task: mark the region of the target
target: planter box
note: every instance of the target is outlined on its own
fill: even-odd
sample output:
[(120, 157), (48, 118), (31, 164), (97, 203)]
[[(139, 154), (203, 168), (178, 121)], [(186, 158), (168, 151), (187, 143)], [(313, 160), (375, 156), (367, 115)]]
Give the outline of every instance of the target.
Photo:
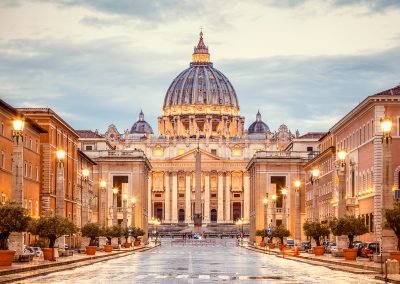
[(135, 240), (134, 242), (134, 246), (140, 246), (140, 241)]
[(55, 249), (53, 248), (43, 248), (43, 252), (44, 260), (56, 261), (54, 260), (56, 260)]
[(321, 255), (323, 255), (325, 251), (325, 247), (323, 246), (315, 246), (313, 249), (314, 253), (316, 256)]
[(104, 252), (112, 252), (112, 245), (104, 245)]
[(17, 251), (11, 250), (0, 250), (0, 266), (11, 266), (13, 261), (14, 256), (16, 252)]
[(86, 254), (89, 255), (95, 255), (97, 247), (95, 246), (87, 246), (86, 249)]
[(343, 249), (343, 253), (344, 253), (345, 260), (356, 260), (357, 256), (357, 249), (352, 249), (348, 248), (346, 249), (347, 248)]
[(124, 247), (126, 248), (130, 248), (131, 247), (131, 243), (124, 243)]
[(259, 245), (261, 247), (265, 247), (267, 245), (263, 242), (260, 242)]
[(390, 259), (399, 261), (400, 263), (400, 251), (391, 251), (390, 254)]
[(270, 249), (274, 249), (275, 248), (275, 244), (273, 243), (268, 243), (268, 245)]

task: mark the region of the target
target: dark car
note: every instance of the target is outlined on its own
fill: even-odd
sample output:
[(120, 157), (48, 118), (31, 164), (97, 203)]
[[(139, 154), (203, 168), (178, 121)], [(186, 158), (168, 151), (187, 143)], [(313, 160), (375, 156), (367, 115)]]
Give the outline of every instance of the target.
[(303, 242), (299, 245), (302, 247), (305, 247), (303, 248), (307, 250), (310, 249), (311, 249), (311, 242)]
[(362, 242), (356, 241), (358, 242), (356, 242), (353, 244), (355, 249), (357, 249), (357, 256), (360, 256), (361, 255), (361, 251), (364, 246), (364, 243)]
[(373, 243), (365, 243), (363, 247), (361, 249), (360, 256), (363, 257), (367, 257), (371, 254), (378, 254), (380, 251), (379, 243), (375, 242), (371, 242)]

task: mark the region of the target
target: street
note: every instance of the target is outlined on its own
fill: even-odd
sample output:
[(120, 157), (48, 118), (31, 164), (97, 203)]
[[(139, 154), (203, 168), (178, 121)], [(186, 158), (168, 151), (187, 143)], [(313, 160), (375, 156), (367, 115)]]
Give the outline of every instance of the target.
[(162, 239), (162, 246), (152, 250), (79, 268), (33, 278), (23, 281), (22, 283), (161, 283), (208, 283), (212, 282), (261, 283), (383, 283), (373, 279), (373, 275), (361, 275), (331, 270), (327, 268), (279, 258), (273, 255), (267, 255), (254, 252), (237, 246), (234, 239), (207, 239), (206, 243), (195, 240), (185, 242), (181, 240)]

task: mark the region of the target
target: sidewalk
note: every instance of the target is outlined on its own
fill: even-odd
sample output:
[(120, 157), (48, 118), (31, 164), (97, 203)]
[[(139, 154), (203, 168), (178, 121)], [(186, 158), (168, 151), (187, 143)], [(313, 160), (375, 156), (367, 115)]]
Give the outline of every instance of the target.
[(88, 265), (106, 260), (122, 257), (139, 252), (148, 250), (154, 248), (153, 244), (152, 246), (144, 246), (136, 247), (133, 249), (128, 249), (114, 250), (110, 253), (106, 253), (102, 251), (97, 251), (95, 256), (90, 256), (83, 253), (82, 254), (76, 253), (72, 256), (64, 257), (60, 257), (55, 261), (50, 261), (35, 257), (33, 261), (29, 262), (15, 262), (9, 267), (0, 267), (0, 283), (7, 283), (45, 274), (60, 271)]
[[(362, 258), (358, 257), (355, 261), (347, 261), (342, 257), (335, 257), (330, 254), (325, 254), (322, 256), (317, 256), (304, 252), (299, 252), (299, 256), (293, 256), (285, 255), (284, 257), (279, 249), (271, 249), (271, 250), (254, 246), (249, 245), (247, 246), (242, 246), (247, 249), (261, 253), (268, 254), (273, 254), (277, 257), (283, 258), (300, 262), (309, 263), (307, 264), (323, 266), (334, 270), (338, 270), (358, 274), (375, 274), (375, 278), (383, 281), (385, 277), (382, 273), (383, 265), (382, 264), (371, 261), (367, 258)], [(388, 281), (391, 283), (396, 283), (400, 284), (400, 277), (399, 273), (394, 275), (388, 275)]]

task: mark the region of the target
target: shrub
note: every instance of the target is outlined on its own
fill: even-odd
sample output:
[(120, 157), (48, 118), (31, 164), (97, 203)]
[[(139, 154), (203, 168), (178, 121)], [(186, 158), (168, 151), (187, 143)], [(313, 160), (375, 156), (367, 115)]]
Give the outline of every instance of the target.
[(353, 243), (354, 239), (355, 236), (362, 235), (368, 232), (368, 229), (364, 222), (361, 218), (357, 218), (353, 216), (346, 216), (341, 218), (330, 221), (329, 225), (333, 234), (336, 236), (347, 235), (349, 241), (348, 246), (348, 248), (352, 248), (354, 247)]
[(311, 237), (315, 240), (316, 244), (316, 246), (320, 246), (321, 245), (320, 242), (322, 237), (327, 236), (329, 235), (330, 231), (328, 227), (323, 225), (318, 222), (307, 222), (305, 223), (304, 223), (303, 227), (305, 234), (307, 237)]
[(96, 238), (102, 236), (104, 232), (103, 231), (101, 227), (96, 223), (88, 223), (81, 228), (82, 236), (91, 238), (90, 239), (89, 247), (90, 246), (96, 246)]
[(400, 250), (400, 202), (395, 203), (395, 204), (393, 209), (387, 209), (385, 212), (385, 216), (387, 225), (393, 230), (397, 237), (397, 250)]

